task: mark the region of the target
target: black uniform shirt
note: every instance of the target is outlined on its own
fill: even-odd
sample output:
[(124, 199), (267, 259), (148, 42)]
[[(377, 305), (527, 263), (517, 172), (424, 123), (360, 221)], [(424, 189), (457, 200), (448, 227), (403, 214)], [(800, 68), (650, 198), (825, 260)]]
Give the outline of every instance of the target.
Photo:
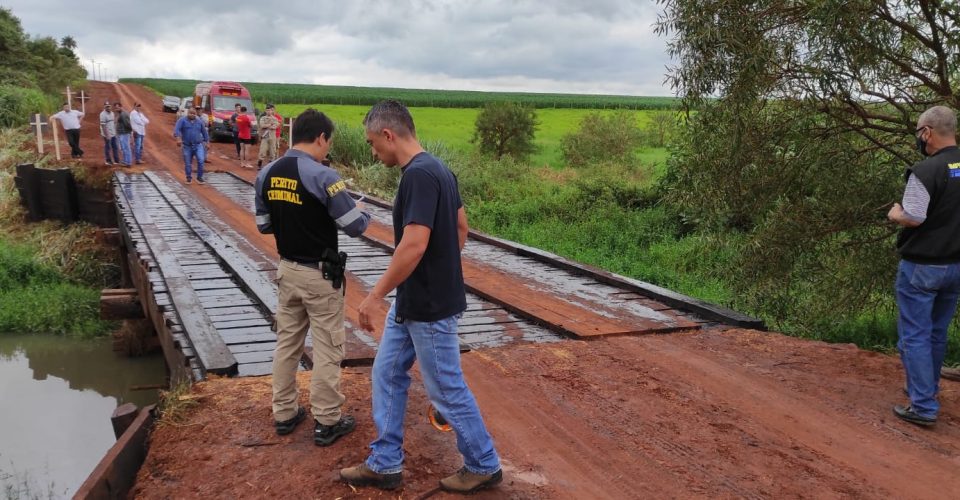
[(358, 236), (364, 232), (369, 224), (370, 216), (359, 210), (336, 171), (318, 162), (308, 154), (296, 149), (290, 149), (282, 157), (263, 168), (256, 178), (256, 223), (260, 233), (274, 233), (277, 244), (278, 252), (282, 258), (300, 263), (315, 263), (320, 261), (324, 250), (328, 248), (337, 251), (337, 227), (350, 236)]

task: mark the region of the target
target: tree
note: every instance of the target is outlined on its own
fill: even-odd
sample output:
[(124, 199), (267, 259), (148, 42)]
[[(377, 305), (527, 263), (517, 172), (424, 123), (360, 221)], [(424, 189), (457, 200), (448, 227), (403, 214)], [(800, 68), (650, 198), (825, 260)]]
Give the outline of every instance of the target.
[(581, 167), (607, 160), (624, 162), (629, 161), (636, 149), (640, 146), (641, 132), (637, 126), (635, 114), (626, 110), (605, 114), (591, 113), (583, 118), (577, 131), (566, 135), (561, 139), (561, 150), (566, 163), (572, 167)]
[(668, 47), (678, 66), (671, 68), (668, 80), (683, 99), (689, 124), (679, 136), (665, 184), (667, 200), (701, 231), (724, 236), (740, 245), (740, 261), (727, 268), (745, 305), (775, 321), (809, 329), (891, 304), (888, 290), (894, 274), (893, 229), (885, 219), (886, 209), (901, 194), (903, 169), (919, 159), (912, 138), (917, 115), (934, 104), (960, 105), (958, 80), (960, 3), (950, 1), (908, 0), (749, 1), (745, 0), (660, 0), (665, 9), (658, 20), (658, 32), (673, 36)]
[(479, 144), (480, 151), (485, 154), (491, 154), (498, 160), (505, 155), (510, 155), (521, 160), (537, 150), (533, 142), (537, 125), (536, 112), (534, 108), (517, 103), (509, 102), (487, 103), (477, 116), (476, 126), (473, 142)]
[(75, 40), (72, 36), (68, 35), (61, 38), (61, 42), (60, 43), (61, 47), (68, 49), (71, 51), (75, 50), (77, 48), (77, 44)]
[(655, 147), (664, 147), (676, 126), (678, 117), (676, 111), (666, 110), (660, 110), (649, 113), (649, 120), (647, 124), (644, 128), (644, 132), (646, 136), (646, 143)]

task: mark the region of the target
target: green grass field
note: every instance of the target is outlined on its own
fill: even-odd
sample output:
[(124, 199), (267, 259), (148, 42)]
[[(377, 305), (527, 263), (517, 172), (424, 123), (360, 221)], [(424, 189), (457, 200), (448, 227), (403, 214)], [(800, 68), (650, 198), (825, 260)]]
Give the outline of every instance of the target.
[[(476, 147), (471, 142), (474, 126), (479, 109), (467, 108), (412, 107), (410, 111), (416, 123), (418, 138), (427, 141), (440, 141), (453, 150), (466, 152)], [(565, 135), (576, 131), (581, 120), (588, 114), (597, 112), (606, 113), (612, 112), (587, 109), (537, 109), (537, 115), (539, 123), (536, 134), (536, 144), (540, 150), (530, 158), (532, 165), (558, 168), (564, 165), (560, 148), (561, 139)], [(369, 106), (321, 104), (308, 105), (279, 104), (276, 110), (286, 118), (294, 117), (309, 107), (321, 110), (342, 126), (360, 126)], [(643, 162), (655, 167), (655, 172), (661, 172), (668, 155), (666, 148), (646, 148), (639, 153), (638, 158)], [(638, 126), (645, 127), (652, 111), (641, 110), (629, 112), (636, 115)]]
[[(384, 99), (397, 99), (412, 107), (478, 108), (489, 102), (496, 101), (518, 102), (540, 108), (625, 109), (677, 109), (679, 99), (670, 97), (543, 93), (521, 92), (496, 92), (453, 90), (390, 88), (271, 83), (240, 82), (248, 89), (257, 103), (272, 102), (276, 104), (305, 104), (312, 103), (370, 105)], [(197, 80), (156, 79), (148, 78), (122, 78), (121, 83), (136, 83), (150, 87), (162, 94), (184, 96), (193, 94)]]

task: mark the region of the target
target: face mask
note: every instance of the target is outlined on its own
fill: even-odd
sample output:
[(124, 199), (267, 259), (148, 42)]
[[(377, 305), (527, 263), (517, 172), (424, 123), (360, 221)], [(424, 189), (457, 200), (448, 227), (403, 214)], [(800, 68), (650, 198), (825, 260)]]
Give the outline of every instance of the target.
[(925, 157), (928, 156), (926, 151), (927, 141), (922, 139), (922, 131), (920, 136), (916, 137), (916, 145), (921, 155)]

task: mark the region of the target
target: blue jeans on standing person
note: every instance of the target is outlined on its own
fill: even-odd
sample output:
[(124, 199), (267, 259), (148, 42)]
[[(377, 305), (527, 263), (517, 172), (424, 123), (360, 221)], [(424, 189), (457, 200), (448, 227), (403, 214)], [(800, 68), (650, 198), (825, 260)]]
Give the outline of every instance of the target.
[(188, 144), (184, 143), (182, 146), (182, 151), (185, 167), (185, 175), (188, 180), (192, 179), (192, 163), (195, 157), (197, 161), (197, 180), (203, 180), (203, 169), (205, 157), (205, 153), (203, 144)]
[[(103, 137), (104, 143), (104, 149), (105, 159), (106, 163), (120, 163), (120, 157), (118, 149), (118, 142), (116, 136), (109, 138)], [(112, 157), (110, 156), (112, 151)]]
[(381, 342), (374, 362), (372, 378), (373, 417), (379, 435), (371, 444), (371, 453), (365, 463), (372, 471), (383, 474), (393, 473), (402, 471), (404, 420), (411, 377), (408, 373), (415, 360), (419, 361), (420, 370), (427, 394), (432, 404), (453, 428), (456, 434), (458, 449), (464, 458), (464, 464), (469, 471), (482, 475), (491, 474), (500, 469), (500, 461), (472, 393), (465, 383), (460, 363), (459, 339), (457, 333), (459, 314), (434, 322), (418, 322), (407, 319), (402, 323), (396, 323), (396, 303), (389, 310)]
[(941, 265), (927, 265), (901, 260), (895, 287), (899, 312), (898, 323), (898, 347), (906, 375), (908, 394), (914, 411), (922, 417), (936, 418), (940, 406), (936, 398), (938, 392), (940, 373), (946, 350), (948, 328), (955, 312), (960, 294), (960, 263)]
[(142, 162), (142, 153), (144, 137), (142, 134), (134, 134), (134, 156), (136, 162)]
[(123, 165), (128, 166), (131, 164), (131, 155), (130, 134), (117, 134), (117, 140), (123, 155)]

